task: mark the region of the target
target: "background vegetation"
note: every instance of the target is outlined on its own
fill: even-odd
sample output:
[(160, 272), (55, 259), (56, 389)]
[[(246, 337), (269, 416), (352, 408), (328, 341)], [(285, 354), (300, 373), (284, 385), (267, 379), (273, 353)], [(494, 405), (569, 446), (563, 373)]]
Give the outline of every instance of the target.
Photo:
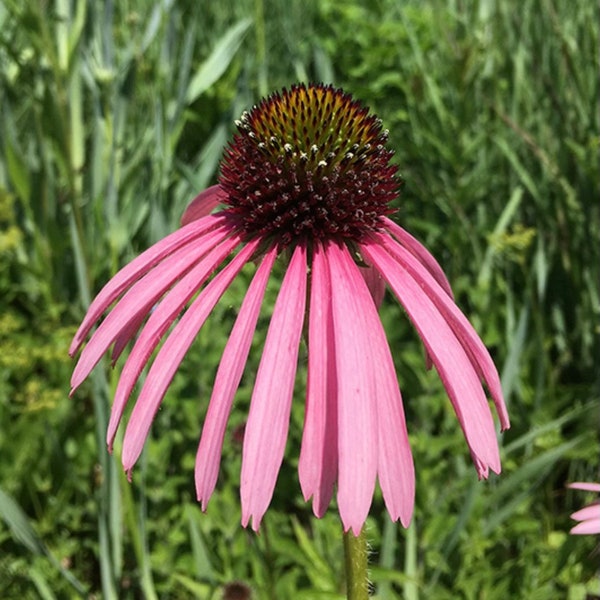
[[(599, 597), (597, 539), (569, 536), (569, 514), (591, 498), (564, 488), (570, 480), (599, 480), (599, 244), (598, 3), (563, 0), (492, 1), (294, 0), (149, 1), (5, 0), (0, 4), (0, 596), (4, 598), (211, 598), (234, 597), (227, 583), (246, 582), (256, 598), (343, 598), (342, 548), (335, 509), (318, 522), (301, 499), (296, 471), (303, 412), (301, 368), (287, 457), (260, 536), (239, 527), (239, 428), (244, 422), (253, 377), (244, 378), (225, 450), (220, 484), (205, 515), (194, 500), (193, 463), (208, 394), (230, 322), (245, 290), (242, 282), (221, 302), (182, 368), (154, 424), (153, 433), (131, 485), (103, 446), (106, 418), (118, 373), (102, 367), (73, 399), (67, 398), (71, 366), (66, 347), (92, 296), (121, 265), (174, 228), (187, 201), (215, 179), (222, 149), (240, 112), (271, 91), (298, 81), (331, 81), (362, 100), (385, 121), (405, 181), (397, 219), (430, 247), (447, 271), (459, 303), (477, 327), (500, 368), (513, 426), (502, 438), (503, 474), (478, 483), (464, 442), (436, 373), (426, 373), (419, 343), (390, 297), (382, 309), (404, 396), (417, 472), (417, 501), (414, 522), (409, 531), (390, 523), (378, 497), (368, 522), (374, 592), (377, 598), (580, 599)], [(258, 334), (248, 373), (259, 359), (261, 338)]]

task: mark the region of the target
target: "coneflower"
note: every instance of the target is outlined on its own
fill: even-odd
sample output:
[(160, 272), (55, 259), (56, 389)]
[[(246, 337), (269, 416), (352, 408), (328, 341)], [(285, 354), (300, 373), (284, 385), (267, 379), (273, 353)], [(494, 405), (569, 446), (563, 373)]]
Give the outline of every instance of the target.
[(258, 264), (219, 364), (197, 454), (195, 474), (198, 499), (204, 509), (215, 488), (226, 425), (245, 365), (272, 266), (277, 259), (287, 266), (271, 318), (253, 390), (243, 443), (241, 478), (242, 523), (257, 530), (271, 500), (286, 444), (299, 348), (304, 326), (307, 332), (308, 374), (303, 436), (299, 460), (299, 481), (305, 500), (312, 497), (314, 514), (322, 516), (337, 489), (337, 502), (344, 529), (358, 535), (368, 514), (377, 479), (390, 517), (408, 526), (414, 505), (414, 470), (398, 380), (378, 310), (386, 283), (409, 316), (443, 382), (464, 433), (479, 478), (501, 469), (494, 423), (482, 383), (486, 384), (504, 429), (510, 427), (497, 371), (482, 341), (455, 303), (443, 270), (424, 247), (390, 218), (401, 185), (381, 121), (344, 91), (325, 85), (297, 85), (267, 98), (235, 122), (238, 130), (223, 156), (219, 184), (203, 192), (188, 206), (180, 229), (155, 244), (115, 275), (92, 302), (69, 351), (74, 356), (96, 323), (101, 322), (83, 350), (73, 373), (72, 392), (79, 386), (111, 345), (114, 362), (131, 339), (138, 335), (123, 368), (114, 399), (106, 441), (111, 449), (124, 408), (142, 371), (165, 334), (179, 317), (154, 359), (132, 411), (123, 440), (122, 461), (129, 475), (141, 452), (154, 417), (180, 363), (217, 301), (246, 264)]

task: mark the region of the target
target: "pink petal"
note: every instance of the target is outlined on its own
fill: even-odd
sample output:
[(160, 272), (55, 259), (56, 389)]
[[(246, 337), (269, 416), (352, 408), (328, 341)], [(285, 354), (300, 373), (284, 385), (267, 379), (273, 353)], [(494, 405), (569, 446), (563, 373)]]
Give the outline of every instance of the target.
[(127, 425), (123, 443), (122, 460), (125, 471), (130, 472), (141, 452), (155, 414), (180, 363), (214, 306), (248, 259), (250, 252), (246, 247), (211, 281), (185, 312), (164, 343), (153, 363)]
[(242, 525), (246, 527), (252, 517), (252, 527), (256, 532), (271, 500), (276, 480), (283, 458), (287, 435), (301, 333), (303, 324), (306, 299), (306, 249), (300, 244), (294, 251), (276, 301), (256, 378), (244, 437), (241, 478)]
[(600, 492), (600, 483), (580, 482), (575, 482), (567, 485), (568, 488), (596, 492)]
[(123, 327), (115, 339), (111, 355), (111, 366), (115, 366), (118, 359), (141, 326), (147, 317), (147, 313), (139, 313), (135, 318), (131, 320)]
[[(240, 236), (236, 235), (225, 240), (211, 251), (197, 264), (169, 291), (163, 299), (154, 309), (127, 359), (120, 376), (116, 390), (107, 431), (107, 443), (111, 452), (115, 435), (127, 401), (144, 367), (165, 333), (192, 297), (200, 288), (211, 274), (223, 261), (240, 242)], [(237, 259), (244, 262), (252, 255), (258, 243), (252, 243), (245, 247), (240, 253)]]
[(396, 521), (400, 519), (404, 527), (408, 527), (413, 513), (415, 493), (415, 477), (414, 468), (401, 396), (394, 365), (383, 327), (375, 309), (364, 313), (365, 318), (374, 338), (379, 338), (373, 342), (374, 354), (375, 380), (377, 385), (378, 443), (378, 477), (385, 504), (392, 520)]
[(584, 521), (593, 520), (597, 521), (600, 527), (600, 504), (593, 504), (577, 511), (571, 515), (571, 518), (578, 521)]
[(381, 307), (385, 293), (386, 286), (385, 281), (381, 276), (377, 270), (371, 267), (361, 267), (359, 270), (367, 285), (377, 308)]
[(94, 324), (120, 295), (126, 289), (153, 267), (170, 254), (183, 246), (187, 246), (190, 242), (223, 224), (225, 220), (224, 215), (214, 215), (193, 223), (172, 233), (149, 248), (137, 257), (117, 273), (102, 289), (91, 304), (72, 342), (68, 353), (72, 356), (76, 353)]
[(387, 217), (382, 217), (387, 230), (424, 266), (448, 295), (453, 299), (453, 293), (449, 282), (444, 272), (436, 260), (427, 249), (415, 238), (404, 229)]
[(435, 364), (455, 410), (471, 452), (480, 477), (488, 477), (488, 467), (497, 473), (501, 472), (500, 459), (493, 420), (481, 384), (473, 367), (460, 342), (444, 317), (439, 311), (426, 292), (412, 276), (384, 250), (374, 243), (366, 242), (361, 245), (361, 250), (369, 261), (381, 272), (406, 310)]
[(333, 317), (338, 381), (338, 451), (339, 469), (337, 498), (340, 514), (346, 532), (351, 528), (355, 535), (359, 534), (367, 516), (372, 501), (378, 464), (378, 442), (377, 387), (375, 371), (372, 333), (364, 319), (364, 314), (374, 304), (364, 281), (346, 248), (328, 242), (325, 248), (325, 255), (330, 268)]
[(331, 294), (328, 267), (321, 244), (317, 242), (313, 247), (313, 258), (311, 266), (311, 288), (308, 335), (308, 371), (305, 416), (301, 449), (298, 468), (301, 487), (305, 501), (313, 496), (313, 511), (318, 518), (322, 517), (331, 500), (337, 475), (337, 458), (338, 446), (337, 423), (337, 381), (333, 325), (331, 313)]
[(181, 219), (181, 225), (184, 226), (192, 222), (208, 215), (226, 199), (227, 195), (218, 184), (208, 188), (195, 197), (187, 207), (184, 212)]
[(579, 535), (587, 535), (600, 534), (600, 520), (592, 520), (590, 521), (584, 521), (576, 525), (570, 530), (570, 534)]
[[(374, 298), (376, 306), (365, 304), (362, 317), (367, 328), (371, 333), (377, 394), (378, 434), (379, 447), (378, 456), (378, 476), (387, 510), (394, 521), (400, 519), (405, 528), (409, 525), (414, 507), (415, 483), (414, 466), (408, 436), (401, 395), (392, 357), (384, 330), (376, 308), (380, 304)], [(383, 283), (384, 281), (374, 267), (372, 270)], [(363, 275), (365, 269), (359, 269)]]
[[(211, 248), (221, 242), (228, 234), (228, 229), (221, 228), (207, 233), (194, 243), (178, 249), (170, 255), (133, 285), (112, 310), (94, 333), (83, 351), (73, 372), (71, 380), (72, 393), (89, 374), (115, 339), (126, 329), (133, 333), (129, 324), (138, 322), (141, 315), (146, 314), (171, 285)], [(122, 337), (119, 343), (123, 343)]]
[(198, 502), (202, 502), (202, 510), (206, 510), (207, 504), (216, 486), (224, 436), (235, 393), (241, 379), (247, 359), (269, 276), (277, 254), (277, 249), (274, 245), (267, 253), (259, 267), (248, 289), (223, 353), (216, 376), (208, 408), (196, 457), (195, 479)]
[(498, 372), (485, 346), (466, 317), (438, 283), (424, 267), (403, 247), (384, 234), (373, 235), (380, 246), (384, 247), (409, 273), (412, 278), (417, 281), (423, 290), (432, 301), (450, 326), (459, 340), (478, 374), (486, 383), (489, 389), (499, 416), (502, 430), (508, 429), (510, 425), (508, 413), (504, 401)]

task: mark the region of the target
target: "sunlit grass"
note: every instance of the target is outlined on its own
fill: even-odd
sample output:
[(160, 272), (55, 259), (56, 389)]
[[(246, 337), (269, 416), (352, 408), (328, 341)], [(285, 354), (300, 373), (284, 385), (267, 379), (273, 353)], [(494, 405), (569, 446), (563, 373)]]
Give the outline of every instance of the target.
[[(219, 598), (225, 582), (249, 582), (258, 598), (343, 598), (340, 527), (334, 512), (317, 522), (302, 500), (296, 474), (303, 406), (299, 384), (286, 458), (260, 537), (239, 527), (239, 446), (229, 433), (218, 488), (205, 515), (193, 497), (193, 460), (215, 368), (244, 290), (241, 285), (225, 296), (176, 378), (153, 427), (153, 435), (130, 485), (104, 445), (106, 415), (118, 373), (102, 367), (72, 400), (67, 397), (71, 364), (65, 353), (70, 335), (94, 293), (124, 262), (176, 227), (186, 202), (213, 180), (234, 119), (267, 92), (302, 79), (333, 81), (361, 99), (384, 119), (405, 181), (397, 218), (432, 249), (449, 274), (459, 302), (491, 349), (500, 370), (513, 426), (504, 436), (503, 475), (479, 483), (437, 374), (425, 372), (422, 350), (406, 323), (384, 303), (382, 314), (400, 377), (417, 471), (417, 507), (411, 531), (389, 524), (379, 497), (368, 521), (373, 582), (380, 598), (583, 598), (597, 589), (593, 539), (568, 537), (569, 513), (582, 504), (565, 483), (598, 479), (599, 238), (598, 7), (592, 2), (529, 0), (519, 3), (394, 2), (190, 2), (50, 2), (7, 0), (0, 7), (0, 460), (0, 596), (8, 598), (69, 596)], [(230, 431), (245, 421), (257, 358), (252, 352)]]

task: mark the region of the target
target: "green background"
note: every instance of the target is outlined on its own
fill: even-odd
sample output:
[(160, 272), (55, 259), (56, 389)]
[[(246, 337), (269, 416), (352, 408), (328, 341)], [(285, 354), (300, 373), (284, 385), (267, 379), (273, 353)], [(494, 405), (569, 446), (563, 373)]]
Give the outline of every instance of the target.
[(599, 480), (599, 181), (598, 72), (599, 12), (597, 2), (562, 0), (485, 1), (225, 0), (220, 2), (80, 1), (2, 0), (0, 8), (0, 594), (4, 598), (222, 598), (227, 582), (247, 582), (255, 598), (343, 598), (342, 540), (335, 507), (320, 521), (302, 500), (297, 479), (306, 356), (302, 350), (289, 442), (273, 500), (259, 536), (239, 526), (239, 427), (243, 425), (277, 282), (273, 277), (228, 433), (219, 483), (205, 515), (196, 503), (193, 482), (194, 457), (215, 370), (251, 270), (243, 273), (217, 307), (182, 366), (160, 410), (131, 485), (124, 478), (117, 453), (109, 457), (104, 444), (106, 419), (119, 370), (101, 366), (70, 400), (68, 344), (93, 295), (128, 260), (177, 227), (182, 210), (198, 191), (215, 181), (222, 149), (233, 132), (233, 119), (270, 92), (298, 81), (330, 81), (361, 100), (382, 118), (405, 183), (396, 219), (431, 249), (450, 278), (458, 302), (488, 346), (500, 371), (513, 427), (500, 437), (504, 473), (479, 483), (461, 433), (436, 372), (426, 372), (420, 342), (390, 294), (381, 309), (401, 384), (417, 475), (415, 518), (409, 531), (390, 523), (378, 493), (367, 524), (373, 592), (378, 598), (580, 599), (600, 597), (597, 538), (569, 536), (569, 514), (593, 499), (588, 493), (565, 489), (570, 480)]

